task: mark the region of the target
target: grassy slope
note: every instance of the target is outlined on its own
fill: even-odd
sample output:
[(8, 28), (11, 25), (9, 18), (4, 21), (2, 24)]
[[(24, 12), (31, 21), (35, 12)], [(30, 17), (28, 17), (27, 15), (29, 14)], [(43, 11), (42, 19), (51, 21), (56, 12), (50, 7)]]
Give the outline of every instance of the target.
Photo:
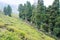
[(39, 32), (31, 26), (25, 22), (23, 22), (20, 18), (20, 20), (17, 18), (10, 17), (0, 14), (0, 40), (25, 40), (23, 39), (28, 40), (56, 40), (48, 36), (41, 32)]

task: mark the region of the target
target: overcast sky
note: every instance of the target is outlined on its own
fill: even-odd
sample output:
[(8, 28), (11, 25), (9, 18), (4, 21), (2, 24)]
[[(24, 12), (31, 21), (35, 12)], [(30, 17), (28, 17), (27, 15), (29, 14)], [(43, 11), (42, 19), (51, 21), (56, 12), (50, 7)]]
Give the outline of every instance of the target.
[[(15, 5), (22, 4), (26, 3), (26, 1), (30, 1), (31, 5), (32, 4), (38, 0), (0, 0), (0, 2), (3, 2), (11, 5)], [(44, 5), (48, 6), (52, 4), (54, 0), (44, 0)]]
[[(0, 9), (2, 9), (3, 10), (4, 7), (3, 7), (3, 2), (4, 4), (9, 4), (12, 7), (13, 13), (18, 13), (17, 9), (18, 9), (18, 6), (19, 4), (23, 4), (26, 3), (26, 1), (29, 1), (31, 4), (33, 4), (37, 2), (37, 0), (0, 0), (0, 3), (2, 3), (0, 6)], [(49, 5), (52, 5), (52, 4), (54, 0), (44, 0), (44, 5), (48, 7)], [(2, 5), (2, 6), (1, 6)], [(2, 7), (3, 7), (3, 8)]]

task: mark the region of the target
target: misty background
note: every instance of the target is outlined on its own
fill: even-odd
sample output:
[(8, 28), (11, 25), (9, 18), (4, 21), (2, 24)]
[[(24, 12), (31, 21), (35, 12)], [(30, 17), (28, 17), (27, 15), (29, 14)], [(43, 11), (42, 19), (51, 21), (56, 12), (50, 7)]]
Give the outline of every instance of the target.
[[(12, 8), (12, 12), (14, 13), (18, 13), (18, 8), (19, 4), (23, 4), (27, 2), (25, 1), (28, 1), (32, 4), (30, 5), (35, 4), (37, 4), (37, 0), (0, 0), (0, 10), (4, 11), (3, 10), (3, 8), (8, 5), (10, 5)], [(44, 0), (44, 5), (48, 7), (50, 4), (51, 6), (54, 0)]]

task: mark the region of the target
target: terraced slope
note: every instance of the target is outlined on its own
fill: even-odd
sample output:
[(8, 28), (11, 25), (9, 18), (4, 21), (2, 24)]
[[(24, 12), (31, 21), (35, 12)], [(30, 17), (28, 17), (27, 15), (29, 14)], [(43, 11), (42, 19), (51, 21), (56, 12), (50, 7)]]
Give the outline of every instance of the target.
[(6, 16), (2, 14), (0, 14), (0, 40), (55, 40), (55, 39), (50, 37), (46, 35), (42, 32), (39, 32), (31, 26), (25, 22), (20, 19), (12, 17)]

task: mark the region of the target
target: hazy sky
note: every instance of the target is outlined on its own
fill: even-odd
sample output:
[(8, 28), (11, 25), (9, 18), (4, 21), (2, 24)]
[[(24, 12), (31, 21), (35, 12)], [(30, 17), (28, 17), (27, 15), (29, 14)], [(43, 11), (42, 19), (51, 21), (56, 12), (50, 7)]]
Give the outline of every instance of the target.
[[(0, 9), (4, 10), (3, 9), (3, 7), (2, 9), (3, 3), (5, 4), (9, 4), (11, 6), (14, 13), (18, 13), (17, 8), (18, 10), (18, 5), (21, 4), (27, 3), (25, 2), (28, 1), (32, 4), (36, 3), (38, 1), (36, 0), (0, 0), (1, 4), (2, 2), (2, 6), (0, 5)], [(48, 6), (47, 7), (52, 4), (54, 0), (44, 0), (44, 5)]]
[[(12, 5), (17, 5), (22, 3), (23, 4), (27, 2), (25, 1), (30, 1), (31, 5), (32, 4), (38, 0), (0, 0), (0, 2), (2, 2)], [(48, 6), (52, 4), (54, 0), (44, 0), (44, 5)]]

